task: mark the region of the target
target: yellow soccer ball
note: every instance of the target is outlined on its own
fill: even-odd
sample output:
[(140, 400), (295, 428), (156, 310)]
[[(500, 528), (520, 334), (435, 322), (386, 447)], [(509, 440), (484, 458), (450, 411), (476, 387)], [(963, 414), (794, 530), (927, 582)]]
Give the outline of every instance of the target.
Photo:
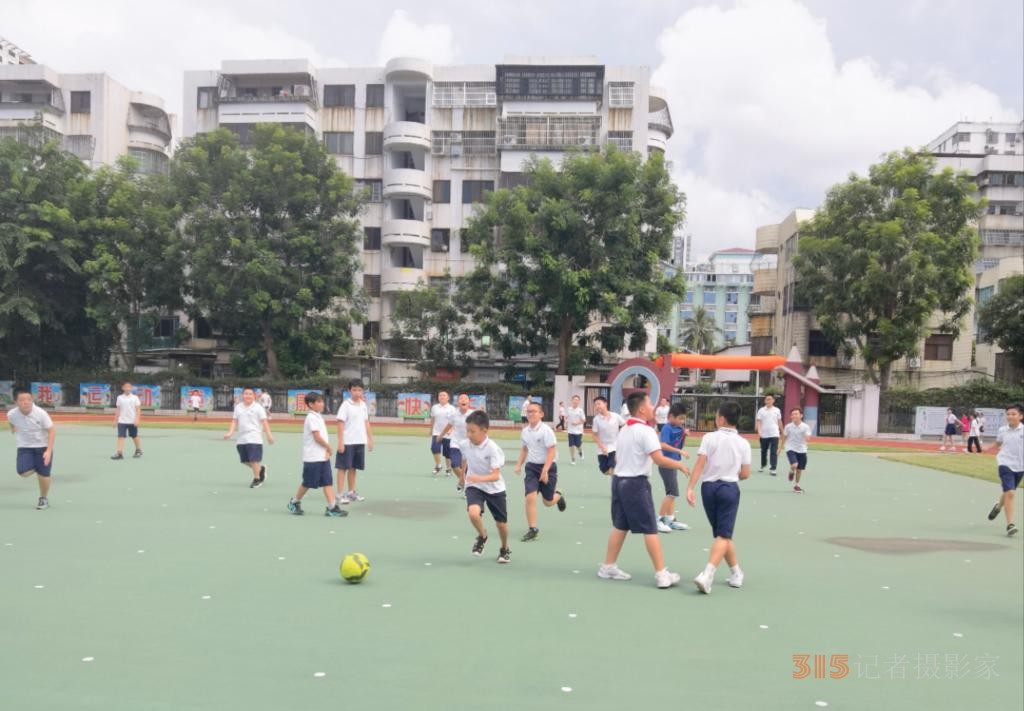
[(370, 563), (367, 557), (360, 553), (352, 553), (345, 556), (340, 566), (340, 573), (342, 578), (348, 582), (353, 584), (361, 582), (367, 575), (370, 569)]

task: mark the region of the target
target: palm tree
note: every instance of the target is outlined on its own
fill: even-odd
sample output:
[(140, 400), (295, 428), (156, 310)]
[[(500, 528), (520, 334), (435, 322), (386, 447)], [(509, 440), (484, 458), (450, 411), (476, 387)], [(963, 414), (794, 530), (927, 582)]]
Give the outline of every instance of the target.
[[(702, 306), (697, 306), (694, 310), (692, 316), (684, 321), (682, 335), (682, 345), (692, 352), (704, 354), (713, 351), (715, 344), (715, 336), (723, 330), (716, 325), (715, 317)], [(701, 370), (698, 369), (696, 382), (700, 384)]]

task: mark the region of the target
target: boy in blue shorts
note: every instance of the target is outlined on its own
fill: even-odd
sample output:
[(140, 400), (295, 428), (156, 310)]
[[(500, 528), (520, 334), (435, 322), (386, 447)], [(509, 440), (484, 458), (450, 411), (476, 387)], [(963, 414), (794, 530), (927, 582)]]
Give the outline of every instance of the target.
[(256, 401), (254, 389), (248, 386), (242, 389), (242, 401), (235, 406), (232, 421), (228, 431), (224, 436), (225, 440), (230, 439), (237, 428), (238, 436), (236, 447), (241, 463), (251, 469), (253, 477), (249, 488), (259, 488), (266, 481), (266, 468), (262, 465), (263, 451), (263, 434), (272, 445), (274, 440), (270, 430), (266, 410)]
[(793, 489), (794, 493), (805, 493), (800, 485), (801, 477), (807, 466), (808, 441), (812, 433), (811, 428), (803, 420), (803, 412), (801, 408), (796, 407), (791, 410), (791, 422), (787, 424), (783, 431), (780, 446), (784, 451), (790, 465), (789, 482), (795, 482)]
[(356, 489), (357, 472), (365, 469), (366, 451), (373, 451), (373, 436), (369, 418), (368, 406), (364, 396), (364, 387), (361, 380), (352, 380), (348, 386), (350, 397), (342, 402), (337, 414), (337, 425), (338, 447), (335, 462), (338, 492), (336, 498), (337, 504), (346, 504), (366, 500)]
[(566, 510), (566, 502), (561, 492), (557, 490), (557, 439), (551, 427), (542, 421), (543, 411), (539, 404), (531, 402), (526, 408), (527, 424), (521, 431), (521, 439), (522, 445), (514, 472), (519, 476), (525, 460), (525, 508), (528, 526), (528, 530), (521, 540), (526, 543), (535, 540), (539, 535), (537, 524), (537, 496), (539, 492), (545, 507), (556, 506), (561, 513)]
[(429, 419), (431, 430), (431, 443), (430, 448), (435, 464), (432, 472), (432, 476), (438, 476), (441, 471), (441, 459), (444, 457), (447, 477), (453, 475), (450, 453), (451, 440), (450, 435), (451, 430), (449, 426), (451, 418), (456, 412), (456, 408), (449, 403), (449, 393), (442, 389), (438, 394), (438, 402), (431, 407)]
[(1019, 487), (1024, 476), (1024, 425), (1021, 420), (1024, 415), (1024, 405), (1014, 404), (1005, 409), (1007, 425), (1000, 427), (993, 448), (998, 448), (997, 463), (1002, 492), (1000, 498), (988, 515), (988, 520), (994, 520), (1002, 509), (1005, 513), (1007, 523), (1006, 536), (1013, 536), (1019, 531), (1014, 522), (1014, 506), (1015, 490)]
[(501, 472), (505, 459), (502, 449), (488, 437), (489, 419), (485, 412), (479, 410), (469, 413), (466, 417), (467, 439), (459, 445), (464, 458), (466, 470), (465, 481), (468, 516), (478, 535), (471, 551), (474, 556), (481, 556), (488, 538), (482, 517), (485, 505), (494, 518), (501, 542), (497, 563), (510, 564), (510, 550), (508, 546), (507, 504), (506, 487)]
[(701, 494), (703, 505), (714, 535), (714, 540), (705, 569), (693, 579), (697, 589), (704, 594), (710, 594), (716, 569), (724, 557), (731, 570), (727, 583), (734, 588), (742, 587), (744, 575), (739, 566), (732, 538), (740, 499), (739, 481), (749, 478), (751, 463), (751, 446), (736, 432), (741, 410), (737, 401), (725, 401), (720, 405), (716, 418), (717, 431), (704, 435), (701, 441), (696, 464), (691, 474), (687, 489), (687, 502), (695, 507), (694, 487), (701, 480)]
[(599, 471), (606, 476), (614, 476), (616, 461), (616, 442), (618, 434), (625, 422), (620, 415), (609, 411), (607, 398), (599, 396), (594, 399), (595, 415), (591, 424), (592, 435), (599, 452), (597, 459)]
[(457, 398), (457, 411), (450, 419), (449, 429), (446, 433), (450, 436), (450, 460), (454, 471), (458, 478), (456, 490), (457, 494), (464, 496), (465, 465), (461, 449), (467, 438), (466, 425), (466, 418), (471, 412), (468, 394), (460, 394)]
[[(686, 435), (685, 428), (685, 405), (677, 402), (669, 407), (665, 422), (661, 427), (659, 436), (663, 453), (669, 459), (679, 461), (690, 456), (683, 450)], [(679, 522), (675, 519), (675, 502), (679, 495), (678, 470), (659, 466), (658, 470), (665, 488), (665, 496), (660, 506), (657, 526), (659, 533), (667, 533), (676, 530), (685, 530), (689, 528), (687, 524)]]
[(575, 465), (577, 458), (582, 461), (584, 457), (582, 447), (582, 440), (585, 424), (585, 412), (580, 405), (581, 401), (579, 394), (571, 397), (571, 406), (567, 412), (568, 418), (568, 423), (567, 430), (571, 464)]
[(331, 457), (332, 453), (327, 426), (321, 414), (325, 404), (320, 393), (310, 392), (305, 395), (305, 404), (309, 411), (304, 422), (303, 435), (303, 462), (302, 483), (288, 504), (288, 510), (295, 515), (303, 515), (301, 500), (310, 489), (321, 488), (327, 502), (325, 516), (338, 517), (347, 516), (348, 512), (341, 509), (335, 501), (331, 469)]
[(16, 437), (17, 450), (16, 459), (16, 471), (19, 476), (26, 478), (36, 473), (39, 490), (39, 496), (36, 508), (42, 510), (49, 508), (48, 495), (52, 465), (53, 449), (56, 434), (52, 420), (43, 409), (34, 404), (31, 393), (24, 390), (18, 390), (15, 397), (16, 407), (7, 412), (7, 419), (12, 432)]

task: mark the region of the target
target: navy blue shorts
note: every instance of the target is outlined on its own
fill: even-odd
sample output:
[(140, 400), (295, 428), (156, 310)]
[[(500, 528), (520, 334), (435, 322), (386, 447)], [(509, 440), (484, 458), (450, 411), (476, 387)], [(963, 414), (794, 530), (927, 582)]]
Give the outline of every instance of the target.
[(462, 454), (460, 449), (456, 447), (450, 447), (449, 451), (451, 464), (453, 468), (457, 468), (461, 467), (462, 461)]
[(1024, 476), (1024, 471), (1016, 472), (1012, 471), (1009, 467), (1002, 465), (998, 467), (998, 471), (1002, 486), (1002, 491), (1012, 491), (1019, 487)]
[(344, 451), (336, 453), (335, 462), (335, 469), (342, 470), (365, 470), (365, 453), (366, 445), (362, 444), (348, 444), (344, 446)]
[(330, 462), (325, 460), (318, 462), (303, 462), (302, 485), (307, 488), (313, 489), (332, 486), (333, 482)]
[(787, 449), (786, 454), (788, 460), (791, 465), (796, 464), (798, 469), (802, 471), (806, 470), (807, 462), (807, 453), (799, 453)]
[(485, 505), (497, 523), (506, 523), (508, 519), (507, 512), (507, 496), (505, 491), (492, 494), (484, 491), (474, 486), (470, 485), (465, 488), (467, 505), (467, 509), (472, 506), (478, 506), (483, 511)]
[(249, 443), (251, 444), (236, 444), (241, 464), (256, 463), (262, 462), (263, 448), (262, 444)]
[(136, 438), (138, 435), (138, 427), (133, 424), (117, 423), (117, 438), (123, 438), (127, 437)]
[(16, 456), (16, 471), (20, 476), (33, 471), (40, 476), (49, 477), (51, 472), (51, 468), (53, 463), (51, 453), (51, 460), (49, 464), (44, 464), (43, 457), (46, 447), (40, 447), (38, 448), (18, 448)]
[(434, 454), (440, 454), (446, 459), (450, 458), (450, 445), (451, 441), (449, 438), (441, 439), (436, 436), (432, 436), (431, 443), (431, 452)]
[(714, 537), (732, 539), (740, 498), (740, 490), (737, 482), (714, 481), (703, 483), (701, 487), (701, 496), (706, 515), (712, 528)]
[(955, 436), (957, 433), (957, 429), (956, 425), (952, 424), (947, 424), (945, 428), (944, 432), (946, 436)]
[(627, 530), (633, 533), (648, 534), (657, 534), (656, 518), (650, 483), (647, 476), (633, 477), (622, 477), (616, 476), (612, 478), (611, 493), (611, 513), (613, 527), (619, 530)]
[(569, 447), (581, 448), (583, 435), (582, 434), (578, 434), (568, 433), (568, 443)]
[(616, 453), (614, 450), (606, 454), (598, 454), (598, 466), (602, 474), (606, 473), (610, 470), (615, 468), (616, 464)]
[(553, 499), (556, 492), (557, 476), (557, 465), (553, 462), (549, 470), (547, 483), (540, 482), (540, 475), (543, 465), (534, 463), (526, 462), (525, 467), (524, 485), (526, 495), (539, 491), (545, 500), (550, 501)]
[(679, 485), (678, 480), (679, 470), (668, 468), (657, 467), (663, 482), (666, 496), (679, 498)]

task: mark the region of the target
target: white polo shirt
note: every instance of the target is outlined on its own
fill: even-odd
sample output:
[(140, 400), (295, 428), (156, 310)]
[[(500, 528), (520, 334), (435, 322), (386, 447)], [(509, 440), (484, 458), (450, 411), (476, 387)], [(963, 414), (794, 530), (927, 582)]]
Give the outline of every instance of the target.
[(141, 404), (139, 397), (133, 394), (120, 394), (116, 400), (116, 405), (118, 412), (118, 424), (135, 424), (136, 420)]
[(792, 451), (796, 453), (807, 453), (808, 449), (807, 444), (807, 437), (811, 436), (812, 432), (810, 426), (805, 422), (801, 422), (799, 426), (791, 422), (784, 427), (785, 439), (785, 451)]
[(595, 415), (591, 426), (594, 433), (602, 444), (605, 446), (609, 453), (616, 451), (616, 441), (619, 432), (626, 422), (617, 414), (609, 411), (606, 416)]
[(366, 424), (369, 418), (367, 404), (365, 400), (358, 403), (351, 399), (345, 399), (339, 408), (336, 419), (344, 423), (343, 434), (343, 445), (364, 445), (368, 443), (368, 437), (366, 429)]
[(200, 409), (202, 406), (202, 397), (196, 394), (194, 394), (189, 397), (190, 407), (193, 409)]
[(466, 417), (474, 411), (471, 407), (464, 413), (457, 409), (451, 418), (452, 430), (450, 434), (450, 448), (459, 449), (461, 452), (461, 443), (468, 438), (467, 432)]
[(262, 424), (267, 418), (266, 412), (262, 406), (255, 402), (249, 407), (242, 403), (237, 404), (234, 409), (233, 417), (237, 424), (237, 444), (263, 444)]
[(656, 424), (666, 424), (668, 419), (668, 415), (671, 408), (667, 405), (663, 405), (665, 406), (660, 406), (655, 409), (655, 420)]
[[(521, 430), (521, 443), (527, 450), (527, 463), (531, 463), (543, 465), (547, 459), (548, 448), (556, 446), (557, 441), (552, 427), (541, 421), (535, 428), (528, 425)], [(557, 452), (553, 461), (557, 461)]]
[(582, 407), (570, 407), (567, 411), (568, 418), (566, 431), (570, 434), (583, 434), (585, 422), (585, 413)]
[(303, 462), (314, 462), (327, 461), (330, 457), (323, 447), (313, 438), (313, 432), (319, 432), (324, 441), (329, 444), (329, 435), (325, 421), (320, 413), (309, 411), (306, 417), (303, 429)]
[(763, 406), (756, 412), (756, 418), (760, 425), (760, 437), (765, 438), (780, 437), (780, 432), (781, 412), (776, 406), (769, 407)]
[(749, 443), (739, 435), (736, 429), (730, 428), (721, 428), (703, 436), (698, 451), (698, 455), (705, 455), (707, 459), (701, 478), (701, 482), (721, 481), (738, 482), (741, 465), (751, 465), (751, 448)]
[(1001, 446), (997, 456), (997, 466), (1007, 466), (1013, 472), (1024, 471), (1024, 424), (1020, 424), (1015, 428), (1011, 429), (1008, 425), (1001, 426), (995, 439)]
[(15, 427), (16, 443), (17, 448), (46, 448), (48, 444), (48, 431), (54, 426), (48, 413), (34, 403), (28, 415), (23, 414), (20, 409), (16, 407), (8, 411), (6, 420)]
[[(436, 436), (440, 436), (449, 423), (453, 414), (457, 411), (455, 407), (450, 404), (444, 405), (437, 403), (431, 407), (430, 414), (432, 422), (432, 435)], [(444, 439), (451, 439), (451, 432)]]
[[(505, 465), (505, 455), (501, 448), (490, 438), (486, 438), (480, 445), (475, 445), (467, 439), (461, 443), (460, 448), (465, 458), (467, 464), (466, 475), (489, 475), (493, 469), (499, 469)], [(467, 487), (475, 487), (488, 494), (496, 494), (506, 491), (506, 486), (503, 477), (499, 477), (496, 481), (486, 482), (466, 482)]]
[(649, 476), (652, 465), (651, 454), (661, 449), (661, 444), (657, 433), (654, 428), (642, 421), (631, 417), (619, 432), (616, 439), (615, 444), (617, 454), (616, 459), (615, 476), (622, 478)]

